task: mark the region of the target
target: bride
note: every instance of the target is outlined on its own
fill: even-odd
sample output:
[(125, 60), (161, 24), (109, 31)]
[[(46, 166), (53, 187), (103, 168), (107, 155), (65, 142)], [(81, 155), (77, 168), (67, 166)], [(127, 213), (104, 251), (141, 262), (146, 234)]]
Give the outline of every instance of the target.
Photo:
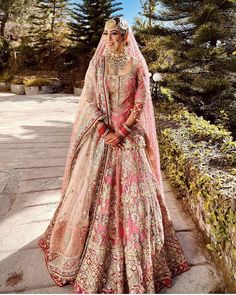
[(117, 17), (107, 21), (100, 41), (86, 73), (84, 86), (79, 100), (72, 132), (63, 180), (60, 202), (46, 230), (37, 243), (44, 250), (46, 265), (53, 280), (60, 286), (70, 283), (74, 285), (74, 293), (155, 293), (164, 287), (171, 287), (173, 277), (189, 269), (188, 265), (178, 240), (164, 200), (164, 192), (160, 169), (159, 149), (156, 134), (153, 106), (149, 88), (149, 74), (147, 66), (131, 30), (124, 19)]

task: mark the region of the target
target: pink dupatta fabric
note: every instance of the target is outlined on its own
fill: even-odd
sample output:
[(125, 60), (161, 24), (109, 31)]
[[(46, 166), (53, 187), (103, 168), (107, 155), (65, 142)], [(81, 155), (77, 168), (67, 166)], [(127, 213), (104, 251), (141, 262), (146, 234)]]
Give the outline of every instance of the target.
[[(63, 197), (68, 186), (71, 171), (73, 168), (73, 160), (78, 152), (85, 138), (88, 142), (92, 138), (92, 134), (96, 131), (94, 127), (98, 120), (103, 120), (109, 125), (111, 121), (109, 109), (109, 101), (107, 101), (108, 96), (106, 86), (104, 82), (104, 71), (103, 56), (105, 49), (105, 43), (102, 37), (91, 61), (85, 77), (85, 83), (77, 108), (76, 116), (74, 122), (66, 164), (63, 180), (61, 195)], [(129, 38), (128, 45), (126, 49), (129, 54), (137, 59), (139, 63), (139, 70), (143, 79), (143, 85), (146, 89), (146, 97), (144, 98), (145, 104), (140, 118), (140, 122), (144, 129), (146, 134), (147, 153), (152, 167), (160, 188), (160, 192), (164, 195), (163, 183), (162, 180), (160, 162), (159, 146), (157, 138), (153, 104), (150, 89), (149, 71), (145, 60), (138, 47), (138, 45), (131, 29), (129, 27)]]
[[(85, 81), (81, 96), (79, 100), (70, 141), (70, 145), (67, 157), (61, 192), (61, 199), (52, 219), (39, 244), (45, 251), (48, 269), (56, 283), (62, 286), (68, 281), (66, 275), (70, 278), (75, 277), (81, 258), (89, 229), (90, 215), (90, 207), (93, 200), (94, 196), (98, 194), (102, 186), (108, 148), (103, 139), (99, 135), (96, 129), (96, 124), (100, 119), (111, 126), (111, 116), (108, 95), (108, 90), (104, 80), (105, 70), (104, 54), (105, 46), (103, 39), (101, 39), (99, 44), (86, 72)], [(134, 37), (133, 32), (129, 28), (129, 42), (126, 49), (130, 55), (134, 57), (138, 62), (138, 69), (146, 95), (144, 99), (145, 104), (140, 118), (140, 122), (145, 131), (146, 152), (151, 168), (159, 186), (161, 197), (159, 201), (165, 206), (163, 185), (162, 180), (160, 166), (159, 148), (157, 139), (154, 112), (149, 85), (149, 72), (145, 61), (139, 49)], [(56, 274), (66, 266), (70, 270), (69, 273), (65, 273), (65, 277)], [(76, 202), (73, 201), (76, 195)]]

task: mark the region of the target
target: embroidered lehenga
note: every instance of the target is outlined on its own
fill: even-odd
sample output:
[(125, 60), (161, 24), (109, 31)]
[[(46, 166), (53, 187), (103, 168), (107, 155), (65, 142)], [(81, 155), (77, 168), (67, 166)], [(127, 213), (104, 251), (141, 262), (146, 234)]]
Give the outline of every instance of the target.
[[(132, 69), (129, 74), (121, 76), (108, 74), (105, 69), (105, 56), (101, 54), (91, 60), (85, 79), (85, 84), (78, 107), (77, 115), (73, 129), (63, 182), (61, 199), (52, 219), (46, 230), (39, 240), (39, 246), (44, 250), (46, 263), (49, 272), (55, 282), (62, 287), (67, 283), (74, 284), (74, 293), (155, 293), (165, 286), (171, 287), (173, 277), (189, 268), (179, 243), (164, 200), (164, 194), (160, 172), (160, 168), (155, 161), (159, 154), (153, 155), (152, 142), (149, 135), (147, 125), (144, 121), (145, 116), (133, 127), (132, 131), (125, 141), (122, 149), (116, 150), (105, 144), (103, 140), (96, 131), (96, 122), (103, 120), (113, 128), (118, 128), (127, 118), (133, 105), (138, 102), (148, 103), (144, 101), (150, 94), (146, 84), (146, 73), (134, 53)], [(153, 112), (149, 114), (153, 120)], [(97, 50), (101, 49), (101, 43)]]

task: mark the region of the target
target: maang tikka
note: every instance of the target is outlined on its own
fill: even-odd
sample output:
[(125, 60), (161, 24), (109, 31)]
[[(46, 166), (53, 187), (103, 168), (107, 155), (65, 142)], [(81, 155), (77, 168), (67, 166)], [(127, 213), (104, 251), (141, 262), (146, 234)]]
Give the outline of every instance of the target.
[[(107, 59), (107, 61), (112, 69), (113, 69), (115, 75), (118, 75), (120, 71), (124, 69), (130, 60), (131, 57), (124, 51), (120, 53), (116, 53), (111, 51), (108, 49), (107, 48), (105, 52)], [(124, 36), (128, 31), (128, 24), (124, 21), (119, 18), (119, 22), (115, 22), (117, 21), (115, 19), (111, 19), (107, 21), (105, 27), (109, 28), (107, 29), (117, 28)]]

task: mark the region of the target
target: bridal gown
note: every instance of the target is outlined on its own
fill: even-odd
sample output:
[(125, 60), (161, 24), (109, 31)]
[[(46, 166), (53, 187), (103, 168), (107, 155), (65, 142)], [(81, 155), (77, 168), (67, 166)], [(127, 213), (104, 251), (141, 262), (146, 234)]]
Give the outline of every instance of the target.
[[(39, 246), (44, 250), (46, 265), (51, 276), (56, 283), (61, 286), (69, 283), (74, 285), (74, 293), (155, 293), (164, 287), (171, 287), (173, 277), (189, 269), (187, 262), (178, 240), (163, 197), (160, 192), (158, 183), (151, 168), (145, 149), (145, 133), (139, 121), (132, 127), (132, 131), (125, 140), (122, 150), (116, 150), (111, 147), (107, 148), (107, 162), (102, 185), (93, 197), (89, 213), (89, 227), (87, 231), (74, 233), (78, 240), (82, 239), (84, 243), (81, 257), (75, 256), (80, 243), (72, 242), (71, 247), (75, 254), (74, 258), (66, 259), (66, 255), (50, 251), (50, 243), (51, 239), (63, 238), (65, 244), (71, 237), (60, 229), (54, 230), (54, 224), (63, 203), (59, 205), (50, 224), (39, 241)], [(134, 104), (135, 88), (137, 82), (136, 65), (135, 62), (129, 74), (121, 76), (105, 73), (105, 82), (108, 87), (112, 118), (112, 124), (114, 128), (119, 128), (128, 116), (131, 108)], [(71, 178), (88, 177), (75, 166)], [(70, 211), (74, 214), (77, 205), (72, 203)], [(68, 190), (73, 193), (76, 189), (69, 186)], [(50, 261), (60, 261), (55, 264), (48, 265)], [(67, 194), (67, 203), (69, 201), (71, 194)], [(140, 93), (140, 102), (142, 102), (142, 93)]]

